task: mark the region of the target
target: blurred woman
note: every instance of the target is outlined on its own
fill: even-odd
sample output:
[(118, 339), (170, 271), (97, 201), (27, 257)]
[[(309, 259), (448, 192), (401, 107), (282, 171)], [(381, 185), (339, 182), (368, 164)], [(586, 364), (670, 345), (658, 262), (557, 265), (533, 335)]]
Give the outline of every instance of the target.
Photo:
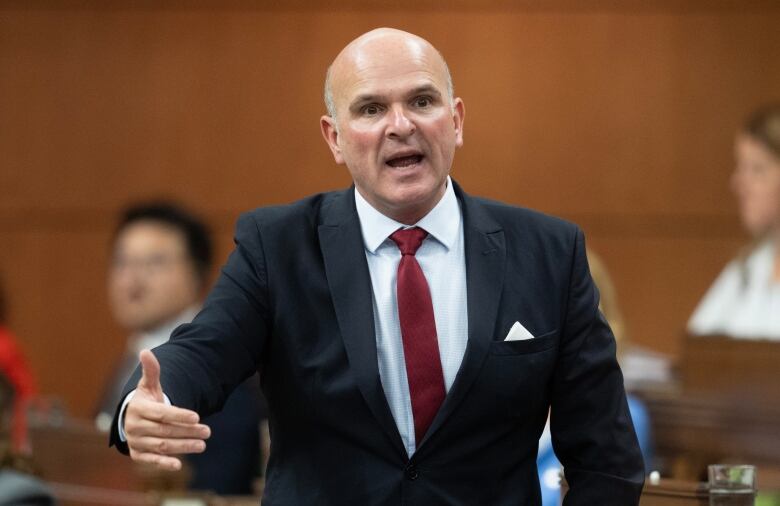
[(725, 335), (737, 338), (759, 338), (780, 340), (780, 103), (760, 109), (753, 114), (736, 137), (735, 144), (736, 165), (731, 178), (731, 187), (737, 199), (742, 226), (753, 236), (753, 242), (724, 269), (698, 306), (688, 324), (689, 333), (696, 335)]

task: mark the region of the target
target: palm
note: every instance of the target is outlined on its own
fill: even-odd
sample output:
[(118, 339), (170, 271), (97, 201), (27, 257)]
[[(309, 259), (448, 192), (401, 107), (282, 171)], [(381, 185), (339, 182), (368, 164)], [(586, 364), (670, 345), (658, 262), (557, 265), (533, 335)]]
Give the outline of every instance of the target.
[(156, 357), (149, 350), (142, 350), (139, 356), (142, 367), (142, 376), (125, 413), (124, 426), (131, 457), (136, 461), (150, 463), (163, 469), (176, 470), (181, 469), (181, 460), (174, 455), (190, 453), (199, 453), (205, 450), (205, 441), (210, 435), (209, 427), (199, 423), (199, 415), (193, 411), (169, 405), (165, 400), (160, 380), (160, 365)]

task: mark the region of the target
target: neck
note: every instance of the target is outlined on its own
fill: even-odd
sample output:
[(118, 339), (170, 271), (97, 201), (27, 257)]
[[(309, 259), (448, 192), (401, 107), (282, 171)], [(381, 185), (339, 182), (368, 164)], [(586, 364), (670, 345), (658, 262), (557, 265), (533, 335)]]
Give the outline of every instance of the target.
[(772, 278), (774, 282), (780, 283), (780, 229), (774, 231), (773, 235), (774, 255), (773, 274)]
[(172, 315), (167, 316), (166, 318), (151, 322), (135, 330), (134, 334), (142, 336), (147, 335), (151, 335), (162, 332), (169, 332), (182, 323), (191, 320), (195, 315), (197, 308), (196, 304), (191, 304)]
[(775, 282), (780, 283), (780, 241), (775, 241), (775, 246), (774, 250), (775, 252), (774, 257), (773, 280)]
[(400, 223), (410, 226), (416, 224), (437, 206), (444, 196), (447, 190), (447, 183), (446, 181), (434, 197), (418, 204), (414, 204), (401, 207), (384, 206), (379, 202), (369, 199), (356, 185), (356, 190), (370, 206), (382, 214)]
[(389, 214), (388, 216), (394, 220), (405, 225), (411, 226), (417, 223), (431, 211), (434, 208), (432, 207), (414, 211), (409, 211), (402, 213)]

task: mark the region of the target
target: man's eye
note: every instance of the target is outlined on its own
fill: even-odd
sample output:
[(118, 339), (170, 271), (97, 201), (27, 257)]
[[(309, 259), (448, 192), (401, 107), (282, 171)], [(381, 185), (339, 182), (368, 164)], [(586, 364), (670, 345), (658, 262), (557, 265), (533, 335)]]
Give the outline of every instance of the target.
[(380, 111), (380, 107), (374, 104), (370, 104), (363, 107), (363, 111), (362, 109), (364, 115), (372, 116), (378, 114)]
[(416, 98), (414, 103), (416, 107), (420, 107), (422, 108), (427, 107), (431, 105), (431, 101), (430, 97), (420, 97)]

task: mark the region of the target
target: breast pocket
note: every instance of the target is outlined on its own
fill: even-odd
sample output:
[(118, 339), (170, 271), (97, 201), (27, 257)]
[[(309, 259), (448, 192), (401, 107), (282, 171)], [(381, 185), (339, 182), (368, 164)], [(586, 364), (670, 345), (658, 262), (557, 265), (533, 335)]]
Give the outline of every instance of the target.
[(559, 331), (557, 329), (543, 334), (532, 339), (509, 341), (493, 341), (490, 346), (490, 353), (494, 355), (518, 355), (535, 353), (551, 349), (557, 345), (559, 338)]
[(494, 401), (492, 405), (497, 416), (513, 419), (527, 419), (533, 417), (546, 410), (546, 403), (548, 384), (555, 367), (557, 355), (556, 350), (559, 340), (559, 330), (550, 331), (532, 339), (512, 341), (494, 341), (490, 343), (489, 352), (482, 374), (485, 384), (485, 390), (492, 392)]

